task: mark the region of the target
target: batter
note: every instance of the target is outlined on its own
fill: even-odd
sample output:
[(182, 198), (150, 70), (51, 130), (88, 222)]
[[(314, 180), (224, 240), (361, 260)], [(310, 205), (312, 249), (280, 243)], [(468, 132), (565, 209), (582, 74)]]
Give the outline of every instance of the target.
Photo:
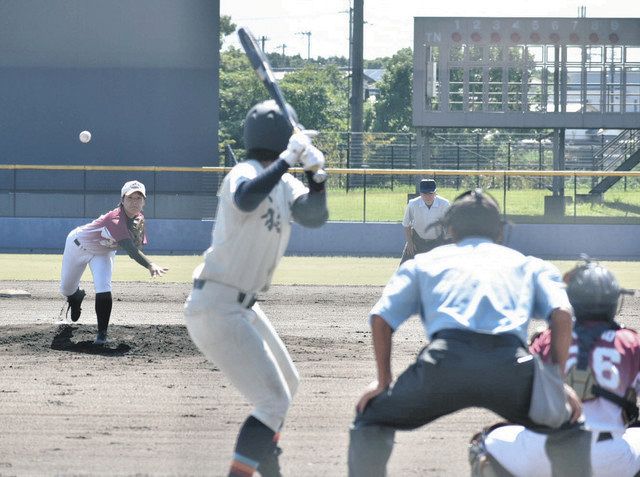
[[(299, 382), (298, 373), (285, 346), (256, 301), (256, 293), (268, 290), (275, 270), (288, 245), (292, 220), (306, 227), (320, 227), (328, 218), (324, 183), (318, 184), (313, 181), (313, 171), (324, 166), (324, 155), (312, 145), (306, 132), (293, 134), (292, 128), (274, 101), (266, 101), (253, 107), (245, 118), (244, 139), (248, 159), (235, 166), (224, 179), (220, 192), (215, 226), (213, 230), (211, 247), (205, 252), (204, 261), (194, 272), (194, 288), (185, 304), (185, 316), (188, 330), (193, 341), (206, 357), (217, 366), (254, 407), (239, 431), (229, 475), (246, 477), (258, 470), (263, 477), (279, 476), (279, 433)], [(298, 161), (303, 164), (309, 187), (286, 171)]]

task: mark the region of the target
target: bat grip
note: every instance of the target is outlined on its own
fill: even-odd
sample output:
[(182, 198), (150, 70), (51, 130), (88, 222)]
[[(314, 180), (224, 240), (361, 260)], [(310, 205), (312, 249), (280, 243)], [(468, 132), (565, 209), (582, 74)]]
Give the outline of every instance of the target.
[(319, 184), (325, 182), (328, 176), (326, 172), (322, 169), (317, 169), (319, 170), (314, 171), (313, 178), (314, 182), (318, 183)]
[[(326, 172), (323, 169), (319, 168), (313, 171), (313, 180), (318, 184), (325, 182), (328, 176)], [(302, 132), (302, 129), (296, 124), (292, 118), (290, 118), (291, 124), (292, 124), (294, 133)]]

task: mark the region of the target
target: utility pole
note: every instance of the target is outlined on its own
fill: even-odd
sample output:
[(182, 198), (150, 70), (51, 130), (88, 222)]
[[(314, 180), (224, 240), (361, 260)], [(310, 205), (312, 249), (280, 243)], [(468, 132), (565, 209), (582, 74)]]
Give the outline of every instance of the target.
[(264, 35), (260, 37), (261, 47), (261, 48), (263, 52), (266, 51), (265, 48), (265, 42), (270, 39), (265, 36)]
[[(349, 29), (348, 52), (347, 80), (347, 89), (351, 92), (352, 70), (352, 64), (353, 36), (353, 7), (350, 6), (348, 11), (341, 11), (340, 13), (349, 13)], [(348, 98), (347, 111), (347, 129), (350, 130), (351, 118), (351, 109), (350, 98)]]
[(288, 46), (285, 44), (281, 44), (283, 45), (278, 45), (277, 48), (282, 48), (282, 56), (284, 60), (285, 54), (285, 48)]
[(310, 58), (310, 42), (311, 32), (309, 31), (305, 31), (307, 32), (299, 32), (296, 34), (302, 35), (306, 35), (307, 37), (307, 59), (309, 62)]
[(362, 164), (363, 152), (363, 141), (362, 134), (364, 125), (363, 120), (363, 37), (364, 11), (364, 0), (354, 0), (353, 15), (353, 35), (352, 60), (351, 108), (351, 116), (352, 152), (351, 156), (352, 160), (352, 166), (357, 166)]

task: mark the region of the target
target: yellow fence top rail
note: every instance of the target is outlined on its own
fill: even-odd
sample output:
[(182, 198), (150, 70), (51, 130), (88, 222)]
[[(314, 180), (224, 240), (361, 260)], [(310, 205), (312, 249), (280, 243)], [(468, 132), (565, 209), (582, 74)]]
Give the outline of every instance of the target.
[[(570, 171), (540, 170), (500, 170), (486, 169), (472, 170), (442, 169), (391, 169), (357, 168), (327, 168), (326, 171), (331, 174), (372, 175), (407, 175), (430, 176), (469, 176), (520, 177), (524, 176), (549, 177), (640, 177), (640, 171)], [(147, 172), (170, 172), (225, 173), (229, 171), (231, 167), (188, 167), (144, 166), (120, 166), (98, 165), (85, 166), (79, 165), (40, 165), (18, 164), (0, 164), (0, 170), (48, 170), (71, 171), (124, 171)], [(303, 172), (302, 168), (290, 168), (291, 172), (299, 173)]]

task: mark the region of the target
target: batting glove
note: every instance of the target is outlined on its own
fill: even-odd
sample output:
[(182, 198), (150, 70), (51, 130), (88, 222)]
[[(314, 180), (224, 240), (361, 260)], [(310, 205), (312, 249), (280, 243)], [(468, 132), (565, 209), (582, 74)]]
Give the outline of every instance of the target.
[(310, 136), (306, 131), (293, 134), (290, 138), (288, 144), (287, 149), (281, 153), (279, 157), (283, 159), (291, 166), (292, 166), (301, 161), (301, 157), (307, 148), (311, 146), (311, 141)]
[(304, 153), (301, 158), (302, 165), (304, 170), (314, 172), (324, 168), (325, 164), (325, 159), (323, 153), (313, 145), (309, 145), (306, 149)]

